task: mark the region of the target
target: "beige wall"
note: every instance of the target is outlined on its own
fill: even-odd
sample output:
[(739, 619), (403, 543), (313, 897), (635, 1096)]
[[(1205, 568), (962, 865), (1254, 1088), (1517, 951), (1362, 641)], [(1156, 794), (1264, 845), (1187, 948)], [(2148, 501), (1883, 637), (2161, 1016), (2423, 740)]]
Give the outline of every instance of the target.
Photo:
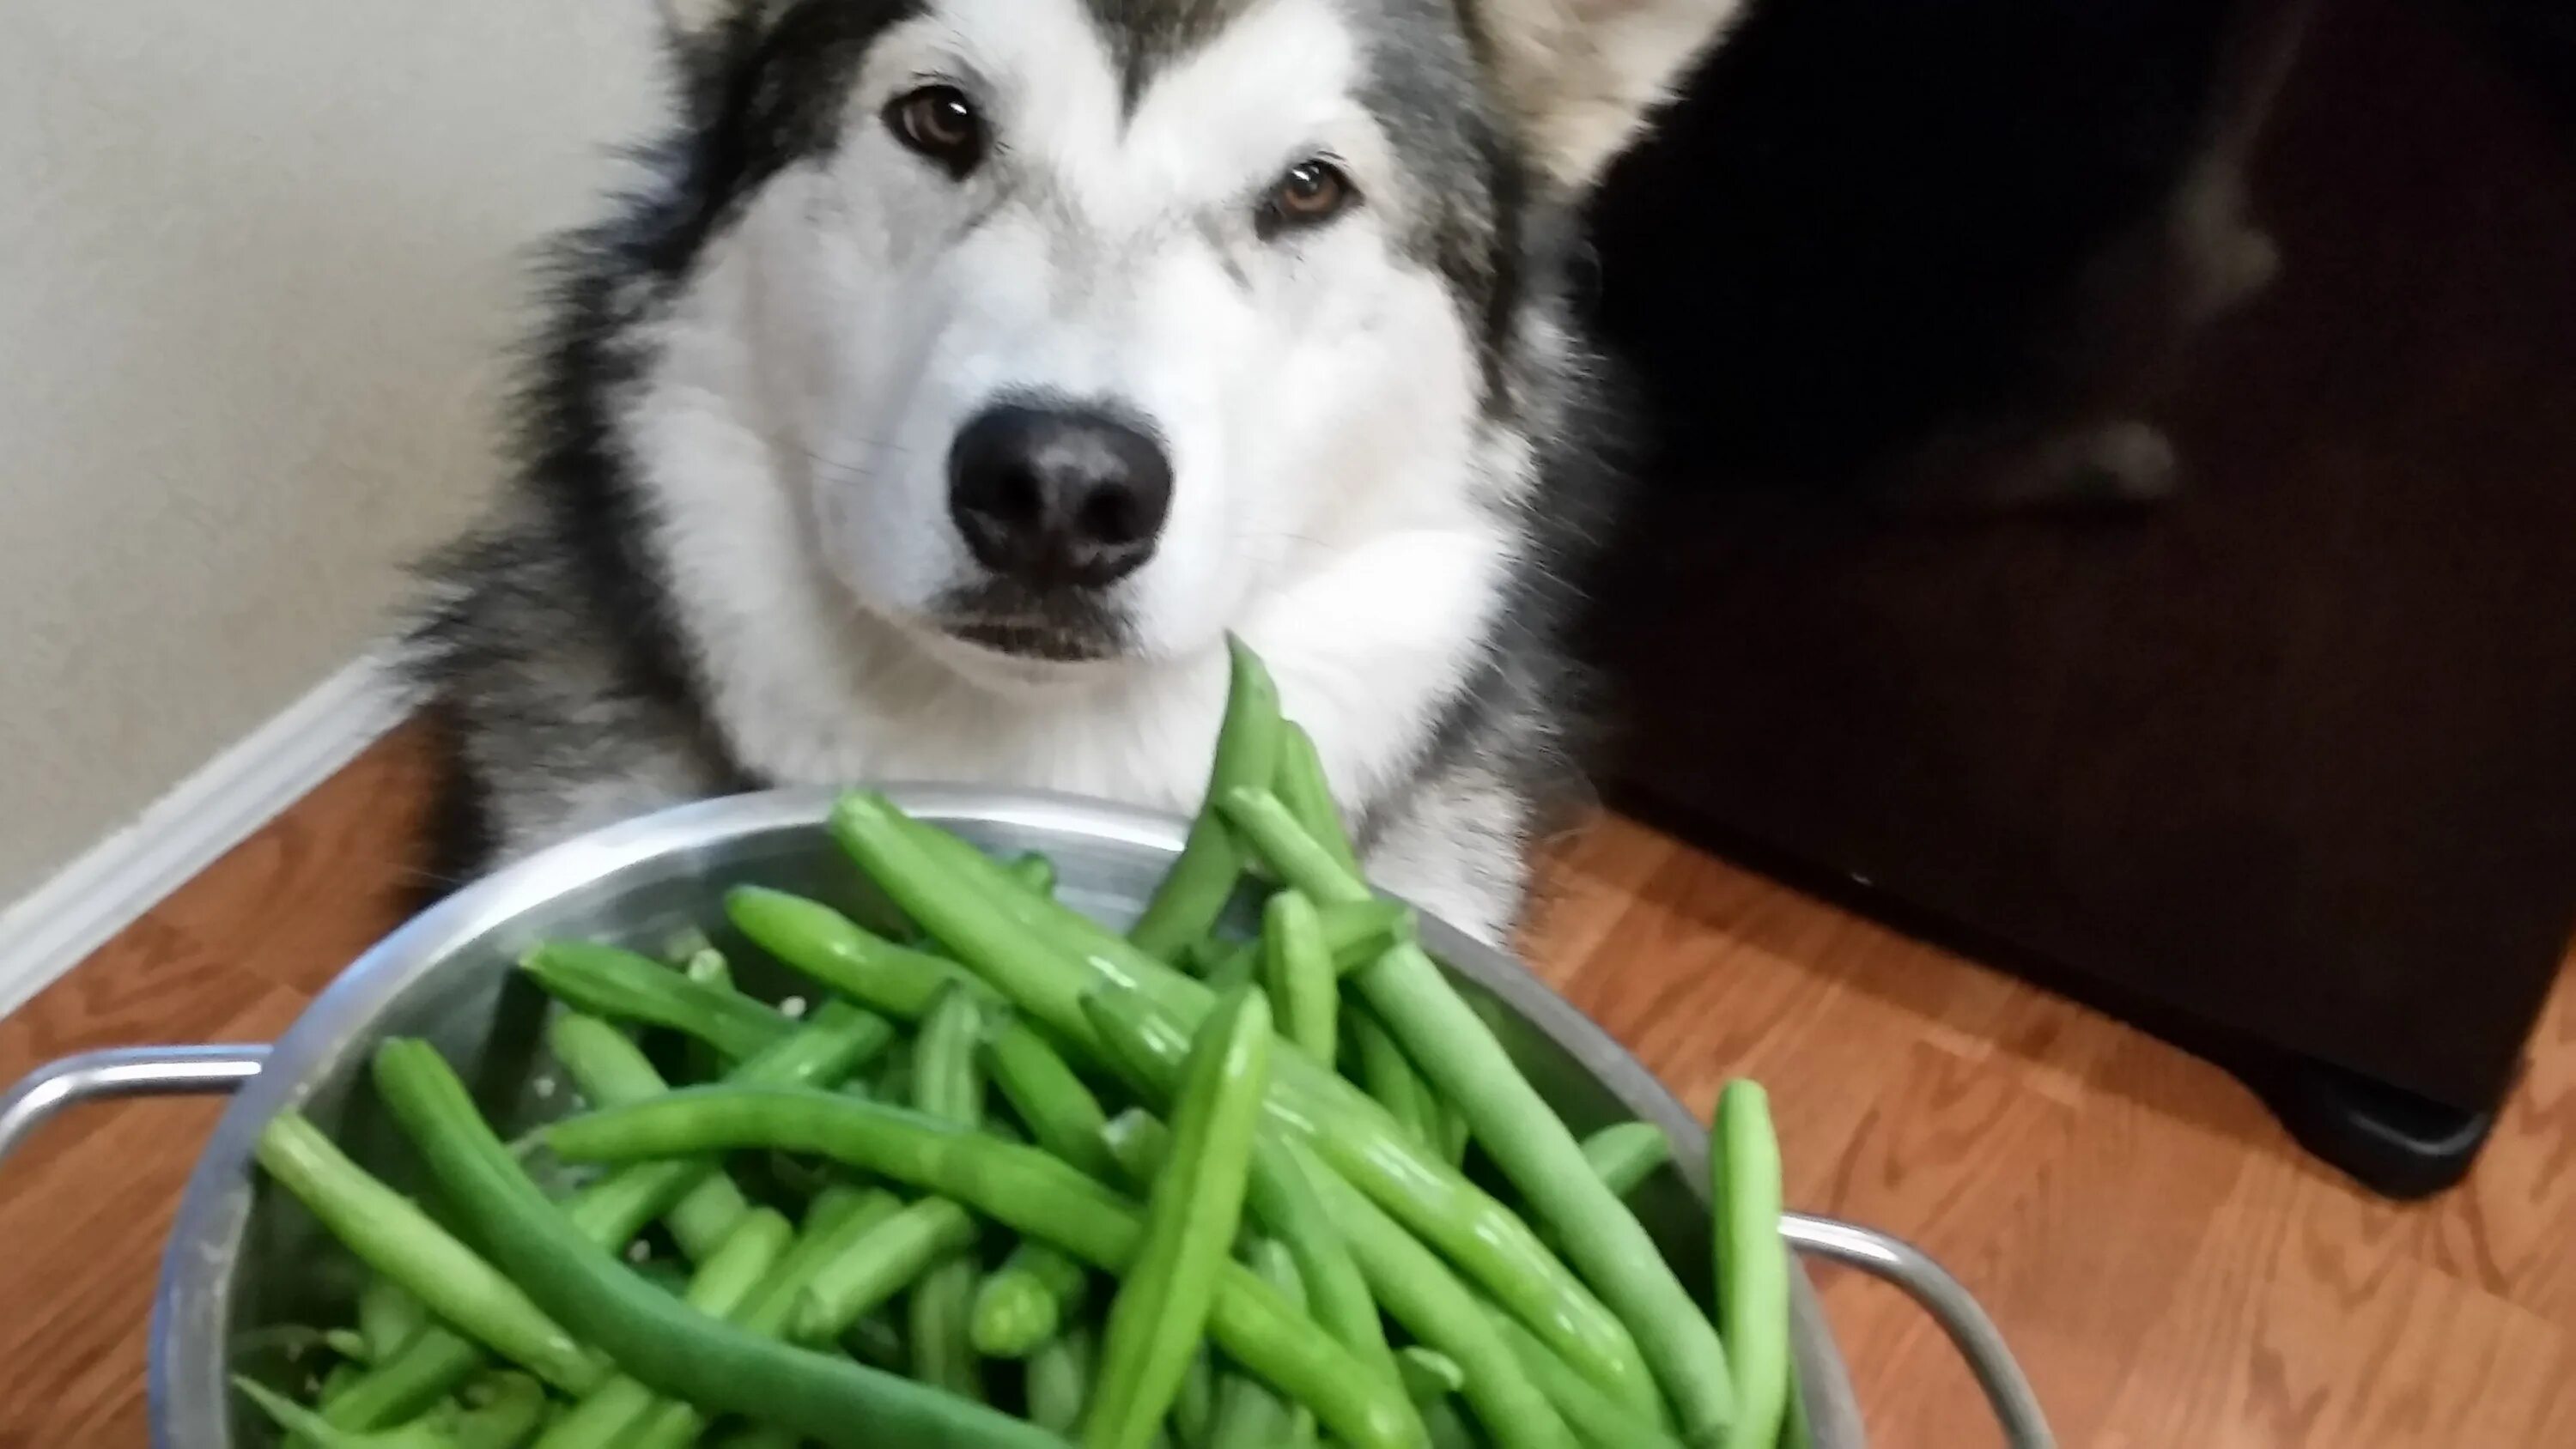
[(501, 356), (523, 314), (526, 248), (544, 231), (577, 215), (610, 171), (601, 151), (643, 122), (652, 93), (649, 0), (0, 0), (0, 905), (17, 896), (344, 663), (384, 630), (404, 560), (463, 520), (489, 488)]

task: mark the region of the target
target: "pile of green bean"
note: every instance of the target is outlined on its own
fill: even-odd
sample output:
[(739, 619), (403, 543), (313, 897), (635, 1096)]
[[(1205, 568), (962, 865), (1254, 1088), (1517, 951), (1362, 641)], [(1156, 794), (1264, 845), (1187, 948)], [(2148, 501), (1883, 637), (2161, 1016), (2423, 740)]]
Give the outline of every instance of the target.
[[(674, 962), (595, 942), (548, 942), (522, 968), (557, 1001), (547, 1045), (588, 1110), (513, 1144), (495, 1133), (448, 1062), (423, 1041), (388, 1040), (372, 1061), (375, 1091), (429, 1170), (433, 1201), (417, 1204), (367, 1174), (300, 1115), (278, 1117), (262, 1140), (261, 1164), (373, 1272), (350, 1325), (313, 1336), (326, 1355), (298, 1398), (244, 1379), (244, 1397), (294, 1444), (317, 1449), (643, 1449), (692, 1445), (1117, 1449), (1765, 1449), (1806, 1444), (1791, 1354), (1778, 1151), (1760, 1088), (1730, 1084), (1713, 1135), (1715, 1288), (1686, 1286), (1623, 1199), (1671, 1157), (1663, 1132), (1631, 1122), (1579, 1141), (1419, 944), (1411, 914), (1368, 889), (1310, 740), (1284, 718), (1262, 664), (1240, 645), (1205, 808), (1163, 886), (1123, 938), (1056, 901), (1043, 858), (1002, 862), (864, 792), (837, 805), (831, 833), (907, 925), (881, 933), (819, 902), (751, 886), (730, 893), (725, 935), (811, 981), (810, 1012), (737, 990), (730, 961), (702, 939)], [(537, 1153), (594, 1174), (569, 1196), (549, 1196), (527, 1169)], [(1249, 940), (1222, 933), (1246, 893), (1265, 894)]]

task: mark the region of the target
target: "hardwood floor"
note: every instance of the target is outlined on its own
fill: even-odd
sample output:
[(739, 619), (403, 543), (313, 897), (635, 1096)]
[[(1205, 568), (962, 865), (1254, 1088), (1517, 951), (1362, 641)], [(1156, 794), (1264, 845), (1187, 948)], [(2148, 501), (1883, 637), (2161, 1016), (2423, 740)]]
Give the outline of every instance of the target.
[[(2562, 987), (2535, 1043), (2530, 1074), (2470, 1185), (2436, 1203), (2405, 1209), (2371, 1201), (2297, 1154), (2251, 1098), (2221, 1073), (2129, 1029), (1619, 821), (1606, 821), (1557, 849), (1531, 957), (1704, 1112), (1726, 1076), (1765, 1079), (1780, 1111), (1794, 1206), (1862, 1220), (1915, 1238), (1969, 1282), (2008, 1333), (2072, 1449), (2412, 1449), (2576, 1445), (2576, 1108), (2576, 994)], [(0, 1026), (0, 1081), (68, 1051), (136, 1042), (272, 1037), (334, 972), (395, 922), (425, 775), (417, 739), (397, 733)], [(114, 1104), (63, 1119), (0, 1174), (0, 1438), (6, 1449), (142, 1445), (145, 1317), (157, 1255), (177, 1193), (216, 1109), (204, 1104)], [(1817, 1274), (1879, 1444), (1890, 1449), (1972, 1449), (1997, 1442), (1968, 1377), (1929, 1324), (1886, 1290), (1824, 1269)]]

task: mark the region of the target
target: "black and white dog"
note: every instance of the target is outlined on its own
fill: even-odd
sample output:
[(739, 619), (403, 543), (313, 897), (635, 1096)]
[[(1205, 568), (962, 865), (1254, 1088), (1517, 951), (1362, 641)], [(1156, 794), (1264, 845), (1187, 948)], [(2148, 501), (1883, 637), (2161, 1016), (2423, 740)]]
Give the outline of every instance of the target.
[(573, 238), (526, 402), (523, 473), (488, 524), (442, 559), (415, 653), (451, 758), (450, 873), (672, 801), (762, 784), (935, 778), (1053, 788), (1177, 810), (1196, 806), (1224, 691), (1229, 630), (1267, 658), (1291, 713), (1307, 725), (1384, 881), (1466, 928), (1500, 938), (1519, 911), (1535, 790), (1560, 755), (1559, 568), (1608, 494), (1595, 358), (1570, 323), (1562, 275), (1583, 194), (1736, 8), (1718, 0), (666, 0), (678, 115), (609, 222)]

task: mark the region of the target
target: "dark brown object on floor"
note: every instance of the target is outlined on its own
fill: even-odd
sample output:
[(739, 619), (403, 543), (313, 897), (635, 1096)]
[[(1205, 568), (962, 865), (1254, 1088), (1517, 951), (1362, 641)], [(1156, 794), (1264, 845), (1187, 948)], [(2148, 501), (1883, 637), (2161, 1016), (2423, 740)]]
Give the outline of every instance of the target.
[[(2090, 1011), (1928, 948), (1636, 826), (1607, 820), (1556, 849), (1530, 956), (1572, 999), (1635, 1049), (1704, 1115), (1727, 1076), (1765, 1080), (1781, 1119), (1793, 1206), (1856, 1218), (1916, 1238), (1969, 1281), (2013, 1340), (2070, 1449), (2440, 1449), (2576, 1444), (2576, 1260), (2562, 1240), (2576, 1213), (2576, 992), (2562, 992), (2479, 1176), (2437, 1207), (2397, 1208), (2371, 1201), (2301, 1159), (2252, 1100), (2216, 1070)], [(420, 735), (409, 730), (380, 745), (0, 1026), (0, 1080), (66, 1052), (141, 1041), (272, 1038), (349, 959), (397, 923), (428, 775)], [(131, 1103), (83, 1109), (54, 1123), (0, 1179), (0, 1449), (124, 1449), (145, 1444), (144, 1322), (164, 1231), (216, 1109), (204, 1104)], [(1819, 1279), (1880, 1449), (1982, 1449), (1997, 1442), (1972, 1384), (1928, 1323), (1886, 1289), (1828, 1272)]]
[[(2576, 474), (2576, 160), (2540, 103), (2434, 14), (2398, 3), (2363, 3), (2320, 13), (2254, 167), (2253, 207), (2286, 258), (2273, 291), (2208, 337), (2167, 417), (2186, 464), (2180, 496), (2130, 516), (1903, 526), (1855, 505), (1733, 493), (1671, 459), (1604, 578), (1600, 650), (1627, 689), (1618, 773), (1628, 802), (1968, 939), (2224, 1054), (2286, 1102), (2315, 1142), (2399, 1192), (2439, 1186), (2466, 1155), (2380, 1153), (2332, 1136), (2353, 1096), (2452, 1134), (2505, 1092), (2576, 913)], [(2317, 1062), (2426, 1100), (2386, 1097)]]

